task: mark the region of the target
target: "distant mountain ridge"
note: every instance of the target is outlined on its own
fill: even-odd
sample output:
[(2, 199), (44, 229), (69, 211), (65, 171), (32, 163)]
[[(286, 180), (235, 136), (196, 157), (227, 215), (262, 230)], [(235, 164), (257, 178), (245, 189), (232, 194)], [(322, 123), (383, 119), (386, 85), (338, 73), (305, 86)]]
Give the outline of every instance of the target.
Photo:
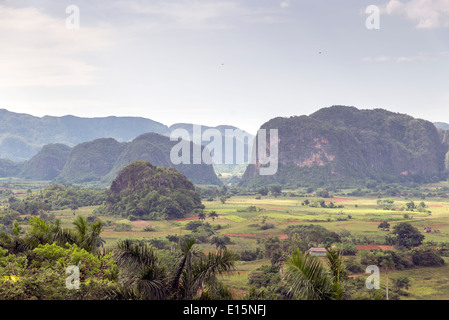
[[(172, 133), (177, 129), (182, 129), (187, 131), (191, 141), (195, 142), (200, 141), (203, 146), (207, 146), (213, 139), (208, 140), (204, 135), (205, 132), (213, 129), (221, 134), (222, 142), (222, 149), (221, 147), (222, 154), (221, 163), (214, 162), (214, 167), (217, 173), (226, 173), (243, 174), (246, 165), (250, 158), (253, 147), (254, 135), (234, 126), (228, 125), (221, 125), (213, 127), (187, 123), (177, 123), (170, 126), (169, 128)], [(237, 155), (240, 145), (243, 145), (243, 162), (239, 162)], [(232, 148), (226, 148), (226, 137), (230, 142), (230, 138), (233, 138)], [(198, 132), (195, 136), (194, 126), (201, 127), (201, 132)], [(226, 162), (232, 162), (230, 164), (226, 164)]]
[[(170, 141), (169, 137), (154, 133), (145, 133), (129, 142), (119, 142), (112, 138), (101, 138), (79, 144), (72, 148), (62, 144), (52, 144), (44, 146), (36, 155), (26, 162), (15, 162), (5, 159), (0, 159), (0, 177), (18, 177), (35, 180), (52, 180), (63, 183), (76, 184), (92, 183), (100, 185), (108, 185), (113, 181), (121, 169), (133, 162), (140, 160), (149, 161), (156, 166), (167, 167), (174, 167), (187, 176), (193, 183), (198, 184), (221, 185), (212, 165), (203, 163), (199, 164), (185, 164), (173, 165), (170, 158), (170, 151), (177, 141)], [(192, 150), (193, 143), (189, 142)]]
[(437, 129), (448, 130), (449, 128), (449, 124), (444, 122), (435, 122), (433, 123)]
[(143, 133), (152, 132), (164, 135), (170, 135), (170, 130), (166, 125), (149, 119), (137, 117), (119, 117), (111, 116), (107, 117), (85, 118), (70, 115), (59, 117), (49, 116), (37, 117), (25, 114), (11, 112), (5, 109), (0, 109), (0, 158), (16, 161), (21, 161), (28, 160), (35, 155), (45, 145), (55, 143), (64, 144), (71, 147), (83, 142), (90, 141), (100, 138), (112, 138), (120, 142), (125, 142), (133, 139)]

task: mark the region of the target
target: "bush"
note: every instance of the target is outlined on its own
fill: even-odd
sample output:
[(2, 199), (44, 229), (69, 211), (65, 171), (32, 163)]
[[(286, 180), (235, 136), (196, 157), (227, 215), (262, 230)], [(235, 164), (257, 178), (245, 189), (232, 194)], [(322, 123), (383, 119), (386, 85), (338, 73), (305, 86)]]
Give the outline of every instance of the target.
[(261, 230), (265, 230), (275, 228), (275, 227), (274, 223), (270, 222), (266, 223), (263, 224), (263, 225), (258, 228)]
[(131, 221), (127, 220), (128, 219), (124, 219), (117, 222), (115, 228), (114, 226), (114, 231), (131, 231), (132, 229), (132, 225)]
[(152, 226), (146, 226), (143, 231), (148, 232), (152, 232), (156, 231), (156, 228)]
[(261, 249), (259, 248), (255, 249), (257, 250), (244, 250), (241, 252), (240, 253), (240, 260), (245, 261), (252, 261), (263, 258), (263, 253)]
[(199, 226), (200, 228), (203, 224), (203, 222), (198, 220), (195, 220), (188, 222), (185, 227), (187, 231), (188, 230), (196, 231)]
[(353, 257), (351, 257), (345, 261), (346, 270), (347, 270), (355, 274), (364, 272), (364, 270), (361, 264)]
[(422, 247), (418, 249), (413, 249), (412, 252), (413, 263), (418, 266), (440, 266), (444, 265), (444, 261), (439, 252), (438, 251), (428, 247)]
[(355, 244), (351, 243), (343, 242), (345, 243), (340, 243), (336, 244), (337, 248), (339, 248), (341, 251), (342, 255), (356, 255), (357, 253), (357, 249)]

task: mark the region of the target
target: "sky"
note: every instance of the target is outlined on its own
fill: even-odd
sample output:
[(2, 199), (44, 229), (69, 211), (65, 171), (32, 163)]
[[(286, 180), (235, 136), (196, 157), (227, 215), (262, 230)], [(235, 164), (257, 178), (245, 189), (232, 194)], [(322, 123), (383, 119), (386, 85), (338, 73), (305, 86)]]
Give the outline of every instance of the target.
[(449, 122), (449, 0), (204, 0), (179, 0), (167, 1), (145, 0), (52, 0), (0, 0), (0, 108), (40, 116), (48, 115), (59, 116), (70, 114), (83, 117), (134, 116), (149, 118), (167, 125), (182, 122), (213, 126), (227, 124), (255, 133), (260, 126), (272, 118), (311, 114), (321, 108), (336, 105), (354, 106), (360, 109), (382, 108), (433, 121)]

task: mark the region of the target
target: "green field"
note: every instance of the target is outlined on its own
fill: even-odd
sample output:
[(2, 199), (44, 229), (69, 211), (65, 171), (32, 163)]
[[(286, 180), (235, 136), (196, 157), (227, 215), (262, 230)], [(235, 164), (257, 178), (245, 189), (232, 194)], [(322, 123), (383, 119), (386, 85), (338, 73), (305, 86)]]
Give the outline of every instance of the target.
[[(232, 196), (224, 203), (217, 201), (203, 201), (206, 213), (215, 210), (219, 215), (213, 222), (211, 218), (205, 218), (208, 223), (222, 226), (216, 233), (222, 235), (228, 235), (233, 241), (226, 247), (238, 252), (263, 246), (257, 241), (276, 236), (282, 239), (286, 238), (285, 230), (289, 225), (308, 224), (318, 224), (334, 232), (349, 231), (354, 238), (367, 238), (372, 243), (382, 244), (387, 232), (377, 228), (381, 221), (389, 221), (392, 229), (396, 223), (407, 221), (422, 231), (427, 226), (440, 230), (440, 233), (426, 233), (424, 241), (449, 242), (449, 199), (434, 198), (418, 199), (393, 197), (395, 210), (385, 210), (377, 205), (378, 197), (354, 197), (337, 195), (325, 200), (327, 204), (331, 202), (344, 208), (315, 208), (301, 204), (305, 198), (281, 196), (277, 197), (264, 196), (257, 200), (254, 196)], [(184, 235), (191, 232), (184, 227), (189, 221), (196, 220), (196, 216), (188, 217), (184, 219), (167, 221), (132, 221), (132, 231), (114, 231), (115, 223), (124, 217), (109, 216), (98, 216), (105, 224), (102, 234), (106, 247), (113, 245), (117, 240), (125, 238), (139, 239), (164, 238), (168, 235)], [(405, 299), (449, 299), (449, 261), (446, 257), (446, 265), (442, 267), (416, 267), (406, 270), (390, 272), (391, 280), (403, 274), (410, 278), (411, 284)], [(248, 275), (262, 265), (270, 265), (270, 260), (266, 258), (248, 262), (237, 261), (235, 273), (222, 279), (237, 296), (242, 296), (248, 288)], [(96, 207), (81, 207), (74, 213), (70, 209), (50, 212), (66, 227), (70, 227), (75, 215), (91, 216)], [(431, 213), (403, 210), (404, 205), (412, 199), (417, 203), (424, 201)], [(203, 251), (215, 251), (215, 245), (201, 242), (198, 246)], [(258, 228), (263, 223), (271, 223), (273, 227), (265, 230)], [(25, 185), (24, 188), (38, 189), (42, 185), (38, 183), (33, 185)], [(146, 226), (151, 226), (154, 231), (144, 231)], [(20, 197), (26, 197), (26, 193), (16, 195)], [(247, 210), (252, 206), (254, 210)], [(385, 281), (384, 274), (381, 281)]]

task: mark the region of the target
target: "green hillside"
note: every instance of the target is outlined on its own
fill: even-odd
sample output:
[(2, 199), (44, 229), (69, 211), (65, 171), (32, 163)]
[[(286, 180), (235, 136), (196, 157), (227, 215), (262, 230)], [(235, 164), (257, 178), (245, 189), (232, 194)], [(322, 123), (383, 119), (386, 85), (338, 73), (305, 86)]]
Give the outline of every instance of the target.
[(243, 177), (244, 185), (257, 185), (269, 183), (277, 183), (290, 186), (352, 185), (374, 180), (390, 182), (413, 181), (417, 182), (432, 181), (441, 178), (444, 170), (444, 149), (439, 133), (432, 123), (403, 114), (394, 113), (382, 109), (368, 110), (359, 110), (353, 107), (335, 106), (317, 111), (309, 116), (298, 116), (287, 118), (275, 118), (262, 125), (262, 129), (279, 129), (279, 168), (277, 174), (270, 176), (260, 176), (256, 165), (249, 165)]
[[(213, 166), (202, 163), (203, 164), (185, 164), (173, 165), (170, 159), (170, 152), (173, 146), (178, 143), (174, 141), (170, 141), (168, 137), (152, 133), (147, 133), (137, 137), (132, 141), (126, 144), (122, 152), (118, 157), (112, 169), (103, 181), (110, 182), (118, 173), (121, 169), (130, 163), (138, 160), (149, 161), (154, 165), (165, 167), (174, 167), (185, 174), (193, 183), (200, 184), (210, 184), (217, 185), (221, 184), (215, 173)], [(191, 159), (193, 159), (193, 155), (191, 153)]]
[(73, 183), (80, 183), (98, 181), (110, 172), (117, 158), (123, 150), (125, 145), (111, 138), (102, 138), (80, 144), (74, 147), (70, 153), (61, 174), (55, 179), (60, 182)]
[(28, 161), (24, 162), (20, 177), (27, 179), (42, 180), (51, 180), (57, 177), (61, 172), (68, 158), (71, 148), (62, 144), (50, 144), (45, 146), (32, 158)]
[(195, 209), (200, 210), (205, 207), (201, 205), (201, 198), (196, 192), (192, 183), (188, 180), (186, 176), (174, 168), (167, 168), (155, 166), (148, 161), (136, 161), (128, 165), (122, 169), (112, 183), (105, 204), (100, 207), (97, 211), (102, 213), (120, 215), (124, 217), (134, 216), (143, 219), (157, 220), (181, 218), (194, 211)]

